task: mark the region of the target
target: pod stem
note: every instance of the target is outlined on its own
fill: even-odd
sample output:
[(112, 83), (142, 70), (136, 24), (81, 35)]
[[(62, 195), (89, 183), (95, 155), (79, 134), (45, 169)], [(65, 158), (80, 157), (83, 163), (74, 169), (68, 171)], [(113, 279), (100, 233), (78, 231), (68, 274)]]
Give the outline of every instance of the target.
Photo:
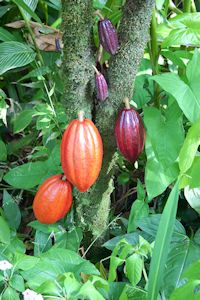
[(64, 174), (61, 179), (61, 180), (66, 181), (66, 176)]
[(93, 13), (96, 17), (97, 16), (102, 20), (104, 20), (104, 18), (100, 11), (98, 10), (97, 10)]
[(79, 113), (78, 111), (78, 120), (81, 122), (85, 121), (84, 120), (84, 111), (80, 111)]
[(97, 68), (93, 65), (92, 66), (94, 69), (97, 75), (100, 75), (100, 73)]
[(125, 104), (126, 109), (130, 109), (130, 107), (129, 98), (127, 97), (125, 97), (123, 101)]
[(103, 50), (103, 48), (101, 44), (100, 44), (98, 52), (97, 60), (100, 64), (101, 62)]

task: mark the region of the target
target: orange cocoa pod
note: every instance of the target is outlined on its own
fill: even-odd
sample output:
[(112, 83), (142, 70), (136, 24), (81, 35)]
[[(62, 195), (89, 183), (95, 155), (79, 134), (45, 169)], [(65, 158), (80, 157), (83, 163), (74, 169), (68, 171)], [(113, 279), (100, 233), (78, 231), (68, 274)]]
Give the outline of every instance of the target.
[(40, 223), (47, 224), (51, 224), (56, 222), (65, 216), (65, 215), (69, 210), (71, 206), (72, 202), (72, 189), (71, 184), (67, 181), (62, 179), (64, 175), (58, 174), (60, 175), (55, 175), (45, 180), (38, 190), (34, 199), (33, 204), (33, 208), (34, 214), (36, 218)]
[(93, 184), (96, 180), (100, 172), (101, 167), (102, 163), (103, 151), (102, 139), (98, 130), (94, 124), (90, 119), (84, 119), (83, 112), (79, 112), (79, 119), (74, 120), (70, 123), (65, 131), (62, 139), (61, 148), (61, 161), (62, 167), (66, 177), (80, 192), (84, 192), (88, 190)]

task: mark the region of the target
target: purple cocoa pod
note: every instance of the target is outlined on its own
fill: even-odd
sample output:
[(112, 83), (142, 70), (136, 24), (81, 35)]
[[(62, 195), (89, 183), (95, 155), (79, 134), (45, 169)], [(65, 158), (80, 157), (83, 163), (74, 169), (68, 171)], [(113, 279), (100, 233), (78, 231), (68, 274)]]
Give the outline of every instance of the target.
[(113, 55), (117, 52), (119, 46), (117, 33), (115, 28), (109, 19), (103, 19), (99, 21), (98, 25), (98, 29), (99, 33), (100, 43), (105, 50), (109, 53)]
[(108, 96), (108, 86), (104, 76), (99, 72), (97, 74), (97, 71), (95, 77), (96, 81), (97, 97), (100, 101), (105, 101)]

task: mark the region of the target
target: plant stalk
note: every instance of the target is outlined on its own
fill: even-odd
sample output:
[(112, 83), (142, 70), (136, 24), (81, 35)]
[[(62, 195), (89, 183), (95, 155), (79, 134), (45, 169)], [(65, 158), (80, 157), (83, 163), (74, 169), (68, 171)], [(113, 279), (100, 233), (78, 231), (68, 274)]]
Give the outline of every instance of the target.
[(190, 12), (191, 8), (191, 0), (183, 0), (183, 11), (187, 13)]
[[(153, 75), (157, 75), (159, 72), (158, 57), (159, 59), (159, 48), (157, 38), (157, 33), (156, 31), (157, 27), (156, 10), (154, 9), (153, 11), (151, 25), (150, 29), (151, 39), (150, 43), (151, 49), (150, 48), (151, 53), (150, 58), (151, 56), (152, 71)], [(154, 84), (154, 103), (155, 107), (159, 108), (160, 104), (159, 97), (159, 87), (157, 83), (155, 81)]]

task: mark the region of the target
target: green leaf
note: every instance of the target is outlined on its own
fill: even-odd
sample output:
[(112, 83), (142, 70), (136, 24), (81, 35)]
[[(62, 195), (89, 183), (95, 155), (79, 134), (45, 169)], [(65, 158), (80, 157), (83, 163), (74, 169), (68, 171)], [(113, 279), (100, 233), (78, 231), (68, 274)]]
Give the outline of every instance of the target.
[(200, 188), (189, 189), (188, 185), (186, 188), (185, 186), (184, 193), (185, 197), (189, 204), (193, 209), (197, 211), (198, 214), (200, 214)]
[(35, 111), (32, 109), (25, 109), (27, 110), (23, 110), (19, 115), (18, 114), (13, 123), (14, 134), (18, 133), (22, 131), (30, 124), (32, 120), (32, 116), (34, 115)]
[[(137, 224), (140, 229), (149, 235), (153, 237), (153, 239), (155, 239), (158, 229), (162, 215), (160, 214), (152, 214), (154, 215), (150, 215), (147, 217), (137, 221)], [(175, 224), (173, 229), (172, 242), (178, 242), (183, 241), (187, 238), (185, 229), (181, 223), (177, 220), (175, 220)]]
[(12, 34), (7, 30), (2, 27), (0, 27), (0, 40), (4, 42), (13, 41), (17, 40), (16, 39), (14, 35)]
[(88, 299), (93, 300), (95, 299), (96, 300), (105, 300), (105, 299), (95, 288), (90, 281), (87, 281), (80, 289), (79, 293), (78, 294), (78, 299), (86, 299), (84, 298)]
[(12, 169), (4, 176), (4, 180), (9, 184), (16, 188), (23, 189), (28, 189), (32, 188), (41, 183), (41, 181), (47, 174), (47, 170), (46, 163), (44, 162), (30, 162)]
[(143, 201), (139, 200), (135, 200), (133, 204), (132, 205), (130, 215), (129, 214), (128, 227), (127, 232), (129, 233), (135, 231), (137, 227), (137, 220), (142, 219), (144, 217), (148, 216), (149, 212), (149, 207), (147, 203)]
[(7, 159), (7, 151), (5, 143), (1, 140), (0, 141), (0, 161), (6, 161)]
[(164, 209), (158, 229), (156, 237), (155, 244), (151, 261), (148, 286), (148, 293), (147, 300), (153, 300), (157, 299), (161, 284), (166, 261), (172, 236), (176, 215), (178, 203), (179, 196), (178, 181), (177, 181), (172, 190), (170, 194)]
[(198, 82), (199, 82), (200, 70), (200, 54), (199, 50), (195, 49), (192, 59), (189, 62), (186, 69), (186, 73), (188, 81), (190, 87), (197, 99), (200, 98), (200, 92)]
[(193, 92), (190, 86), (188, 85), (183, 81), (182, 81), (178, 75), (173, 73), (163, 73), (165, 74), (153, 76), (152, 79), (156, 81), (163, 89), (174, 97), (178, 103), (179, 106), (189, 121), (194, 122), (200, 119), (200, 98), (197, 98)]
[(196, 278), (200, 278), (200, 260), (196, 261), (188, 268), (187, 269), (182, 276), (182, 278), (187, 278), (187, 280), (193, 280), (193, 279), (195, 280)]
[(86, 260), (82, 258), (75, 252), (65, 249), (50, 248), (50, 250), (40, 255), (40, 259), (38, 263), (32, 268), (27, 271), (22, 271), (22, 275), (27, 282), (28, 282), (28, 286), (32, 289), (34, 289), (38, 287), (47, 280), (54, 280), (60, 275), (66, 272), (72, 272), (78, 280), (81, 272), (87, 274), (99, 275), (99, 272), (93, 264)]
[(105, 5), (107, 1), (108, 0), (93, 0), (93, 8), (98, 9), (102, 9)]
[(21, 270), (26, 271), (35, 267), (35, 265), (39, 262), (39, 258), (32, 256), (27, 255), (22, 253), (15, 253), (14, 255), (14, 259), (13, 264), (14, 262), (14, 268), (17, 270)]
[[(129, 285), (125, 285), (127, 286), (124, 288), (123, 294), (122, 292), (120, 299), (119, 297), (119, 300), (146, 300), (147, 295), (146, 291), (145, 291), (138, 287), (133, 287)], [(126, 297), (128, 298), (124, 298), (124, 295), (128, 296)], [(113, 298), (113, 300), (114, 300), (118, 298)]]
[(14, 274), (11, 278), (9, 282), (10, 286), (14, 289), (20, 292), (23, 292), (25, 289), (24, 280), (22, 276), (18, 274)]
[(117, 244), (118, 243), (122, 240), (124, 240), (128, 242), (129, 244), (134, 246), (134, 245), (138, 244), (139, 240), (139, 236), (138, 232), (133, 232), (135, 233), (124, 234), (126, 235), (117, 236), (113, 238), (110, 240), (109, 240), (103, 244), (103, 248), (104, 247), (112, 251), (113, 251)]
[(164, 4), (165, 0), (156, 0), (156, 8), (159, 10), (161, 10)]
[(0, 17), (1, 17), (9, 11), (12, 7), (12, 5), (1, 5), (0, 8)]
[(70, 298), (73, 294), (78, 292), (81, 286), (82, 285), (78, 282), (73, 274), (69, 272), (65, 274), (65, 276), (66, 278), (64, 282), (64, 286), (67, 298)]
[(200, 39), (200, 13), (198, 12), (196, 13), (184, 13), (172, 18), (168, 21), (168, 27), (169, 25), (171, 31), (168, 35), (164, 40), (161, 47), (165, 48), (170, 46), (181, 45), (187, 45), (185, 46), (194, 45), (199, 45)]
[(157, 196), (163, 192), (164, 192), (167, 187), (178, 177), (179, 173), (178, 164), (176, 163), (172, 164), (169, 166), (165, 168), (162, 165), (157, 159), (153, 150), (152, 144), (151, 144), (149, 136), (147, 135), (146, 139), (145, 148), (147, 156), (147, 161), (145, 169), (145, 182), (148, 196), (149, 200), (150, 200)]
[(29, 72), (29, 73), (19, 79), (21, 80), (17, 81), (20, 82), (30, 78), (39, 77), (43, 77), (41, 76), (45, 75), (50, 72), (50, 68), (46, 66), (41, 66), (43, 67), (40, 67)]
[(188, 171), (181, 177), (180, 185), (180, 189), (185, 187), (188, 186), (191, 188), (191, 189), (200, 187), (199, 168), (200, 170), (200, 156), (196, 156), (193, 161), (192, 165)]
[(182, 284), (182, 279), (185, 279), (186, 277), (184, 273), (187, 268), (193, 264), (193, 263), (199, 259), (200, 246), (193, 240), (191, 240), (186, 236), (184, 240), (178, 242), (173, 244), (169, 252), (167, 261), (165, 267), (163, 280), (161, 288), (163, 294), (165, 295), (166, 299), (170, 299), (169, 298), (174, 289), (178, 287)]
[(17, 230), (21, 222), (21, 213), (19, 208), (17, 204), (6, 190), (4, 190), (3, 195), (3, 208), (5, 216), (11, 228), (13, 228)]
[[(31, 12), (34, 12), (37, 6), (38, 2), (38, 0), (23, 0), (23, 1), (27, 6), (28, 7), (33, 11)], [(26, 19), (31, 19), (31, 15), (30, 14), (26, 12), (26, 8), (25, 11), (23, 8), (23, 11), (24, 15), (28, 18)]]
[[(16, 4), (19, 8), (20, 10), (23, 9), (22, 11), (24, 14), (24, 11), (29, 15), (37, 22), (41, 24), (42, 24), (41, 20), (40, 19), (37, 15), (32, 9), (33, 5), (31, 5), (32, 7), (30, 8), (26, 3), (26, 2), (29, 3), (32, 1), (30, 0), (12, 0), (12, 2)], [(35, 7), (35, 4), (34, 5)]]
[(147, 130), (147, 134), (149, 135), (154, 152), (158, 161), (162, 164), (164, 168), (166, 168), (175, 162), (178, 156), (181, 146), (183, 142), (184, 138), (182, 123), (182, 118), (176, 118), (166, 115), (168, 114), (162, 115), (158, 109), (150, 107), (152, 108), (144, 108), (144, 120)]
[(15, 68), (24, 66), (28, 64), (34, 60), (36, 55), (35, 53), (29, 46), (19, 42), (13, 41), (9, 41), (11, 42), (4, 42), (0, 44), (0, 75), (1, 75), (7, 71)]
[(109, 272), (108, 278), (108, 282), (111, 282), (115, 280), (117, 276), (117, 270), (118, 266), (122, 265), (124, 262), (124, 260), (119, 258), (120, 257), (118, 257), (111, 255), (110, 261)]
[(186, 300), (190, 299), (191, 300), (196, 300), (200, 298), (200, 290), (199, 288), (200, 284), (200, 280), (196, 279), (197, 280), (190, 281), (177, 289), (173, 292), (170, 298), (170, 300), (178, 300), (176, 299)]
[(142, 183), (141, 183), (140, 179), (137, 179), (137, 199), (142, 201), (146, 199), (145, 198), (146, 193)]
[(200, 135), (199, 131), (200, 125), (200, 120), (196, 121), (189, 130), (187, 134), (186, 138), (180, 152), (179, 159), (179, 165), (181, 173), (182, 174), (184, 174), (191, 166), (195, 157), (198, 147), (200, 143)]
[(40, 256), (41, 254), (41, 253), (45, 252), (51, 248), (52, 246), (51, 234), (50, 233), (48, 234), (41, 231), (37, 230), (35, 234), (34, 251), (34, 255), (36, 256)]
[(2, 300), (20, 300), (20, 299), (17, 293), (13, 288), (9, 287), (8, 286), (4, 293), (2, 297)]
[(3, 217), (0, 216), (0, 242), (7, 244), (11, 243), (10, 242), (10, 230), (7, 223), (6, 222), (3, 218)]
[(129, 280), (133, 286), (137, 285), (141, 279), (142, 275), (143, 263), (143, 261), (139, 254), (134, 253), (126, 259), (126, 274)]

